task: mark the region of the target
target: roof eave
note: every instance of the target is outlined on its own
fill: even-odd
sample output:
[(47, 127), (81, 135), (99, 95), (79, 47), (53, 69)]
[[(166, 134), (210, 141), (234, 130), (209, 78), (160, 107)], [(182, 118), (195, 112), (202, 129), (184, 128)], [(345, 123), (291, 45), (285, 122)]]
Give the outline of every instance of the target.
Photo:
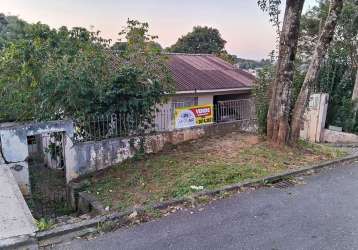
[(217, 89), (199, 90), (193, 90), (181, 91), (177, 91), (173, 94), (190, 94), (207, 93), (213, 93), (222, 92), (239, 91), (245, 91), (252, 90), (252, 87), (247, 87), (243, 88), (233, 88)]

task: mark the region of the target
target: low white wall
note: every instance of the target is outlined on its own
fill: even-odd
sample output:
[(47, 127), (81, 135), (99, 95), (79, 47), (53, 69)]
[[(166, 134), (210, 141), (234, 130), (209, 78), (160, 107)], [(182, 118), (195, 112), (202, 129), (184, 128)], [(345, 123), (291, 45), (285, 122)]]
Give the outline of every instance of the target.
[[(134, 151), (131, 147), (130, 139), (109, 139), (95, 142), (75, 143), (68, 137), (66, 137), (65, 144), (65, 155), (66, 177), (67, 182), (80, 176), (106, 168), (106, 167), (114, 165), (134, 156)], [(132, 141), (136, 144), (138, 144), (138, 138), (134, 138)]]
[(325, 129), (324, 128), (322, 138), (324, 142), (333, 143), (358, 143), (358, 135), (353, 134), (344, 132), (341, 132)]
[[(140, 148), (141, 138), (139, 137), (125, 138), (118, 138), (108, 139), (100, 141), (80, 143), (74, 143), (68, 136), (65, 141), (65, 154), (66, 176), (67, 182), (86, 174), (92, 173), (120, 163), (128, 159), (133, 158)], [(145, 153), (155, 153), (161, 151), (167, 143), (175, 144), (190, 140), (197, 139), (205, 134), (205, 131), (203, 127), (198, 128), (178, 130), (170, 132), (164, 132), (146, 136), (144, 140), (145, 146), (144, 144)]]
[[(79, 177), (120, 163), (127, 159), (132, 158), (136, 153), (140, 147), (140, 137), (124, 138), (116, 138), (99, 141), (80, 143), (73, 143), (69, 137), (66, 137), (65, 143), (65, 154), (66, 176), (67, 182), (68, 182)], [(256, 120), (247, 121), (240, 121), (207, 125), (190, 128), (176, 130), (168, 132), (164, 132), (146, 136), (144, 140), (145, 153), (156, 153), (162, 150), (166, 144), (176, 144), (191, 140), (197, 139), (204, 136), (220, 134), (221, 133), (227, 133), (231, 131), (248, 131), (252, 132), (256, 131)]]
[(26, 196), (30, 195), (30, 185), (29, 168), (28, 163), (25, 161), (22, 162), (14, 163), (4, 165), (4, 167), (8, 167), (10, 168), (13, 175), (16, 180), (23, 195)]
[(6, 125), (0, 126), (0, 148), (2, 159), (0, 159), (0, 167), (9, 167), (11, 170), (23, 194), (26, 195), (30, 194), (30, 185), (28, 161), (29, 153), (28, 148), (27, 137), (39, 134), (54, 132), (64, 132), (71, 137), (73, 137), (73, 121), (53, 121), (51, 122), (37, 123), (15, 124)]

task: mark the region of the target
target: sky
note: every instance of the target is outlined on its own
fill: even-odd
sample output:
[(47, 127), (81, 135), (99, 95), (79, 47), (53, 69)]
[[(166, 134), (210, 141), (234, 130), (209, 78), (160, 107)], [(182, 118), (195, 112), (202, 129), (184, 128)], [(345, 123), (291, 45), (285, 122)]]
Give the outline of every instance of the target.
[[(257, 0), (1, 0), (0, 12), (7, 14), (16, 15), (30, 23), (39, 22), (45, 23), (56, 29), (61, 26), (76, 27), (81, 26), (89, 29), (100, 30), (103, 37), (110, 38), (114, 41), (118, 40), (118, 33), (125, 25), (128, 18), (150, 23), (150, 34), (159, 36), (158, 42), (164, 47), (174, 44), (179, 37), (191, 31), (193, 26), (198, 25), (216, 27), (221, 33), (223, 38), (227, 41), (226, 48), (229, 52), (243, 58), (260, 59), (265, 58), (275, 47), (275, 30), (269, 22), (269, 17), (257, 7)], [(305, 9), (315, 4), (315, 0), (306, 0)]]

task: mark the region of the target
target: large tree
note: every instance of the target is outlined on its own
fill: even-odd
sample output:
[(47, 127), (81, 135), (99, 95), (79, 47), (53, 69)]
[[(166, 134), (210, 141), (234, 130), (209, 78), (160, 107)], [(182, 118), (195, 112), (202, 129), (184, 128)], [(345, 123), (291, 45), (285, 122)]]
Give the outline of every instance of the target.
[(289, 122), (292, 97), (292, 88), (295, 56), (297, 49), (298, 38), (301, 14), (304, 2), (304, 0), (286, 0), (286, 6), (282, 28), (280, 36), (279, 50), (279, 54), (277, 62), (276, 75), (275, 79), (271, 87), (271, 93), (272, 91), (267, 118), (267, 136), (270, 141), (279, 145), (284, 144), (288, 141), (290, 128)]
[(168, 51), (176, 53), (181, 53), (204, 54), (214, 54), (218, 56), (224, 60), (232, 64), (237, 62), (236, 56), (230, 54), (225, 50), (225, 46), (226, 42), (222, 37), (218, 29), (210, 27), (204, 26), (195, 26), (192, 31), (178, 39), (176, 43), (167, 49)]
[(318, 78), (322, 62), (328, 50), (328, 48), (333, 38), (335, 30), (338, 20), (340, 14), (343, 6), (343, 0), (331, 0), (330, 2), (329, 11), (323, 27), (320, 33), (309, 67), (293, 110), (291, 125), (290, 142), (292, 143), (296, 143), (299, 137), (301, 127), (301, 123), (311, 91), (312, 87), (314, 83)]
[[(322, 29), (312, 58), (303, 84), (298, 96), (293, 112), (292, 113), (293, 89), (293, 81), (295, 69), (294, 62), (296, 57), (297, 47), (300, 30), (300, 26), (301, 14), (304, 0), (298, 1), (293, 1), (287, 0), (284, 18), (280, 34), (279, 53), (276, 68), (276, 75), (275, 80), (271, 86), (271, 97), (267, 119), (267, 134), (268, 138), (272, 143), (280, 145), (291, 143), (295, 144), (298, 139), (302, 117), (308, 100), (310, 87), (317, 78), (322, 61), (332, 40), (339, 15), (343, 4), (343, 0), (331, 0), (329, 11)], [(261, 8), (271, 11), (277, 9), (277, 4), (281, 1), (259, 1)], [(272, 13), (277, 14), (277, 12)]]
[(199, 26), (195, 26), (192, 31), (178, 39), (178, 41), (168, 49), (172, 52), (181, 53), (191, 53), (198, 54), (196, 53), (209, 54), (216, 54), (221, 52), (224, 50), (226, 42), (221, 36), (220, 32), (217, 29), (205, 26), (203, 27)]
[[(320, 72), (317, 80), (311, 88), (313, 92), (320, 92), (328, 93), (330, 97), (329, 100), (326, 123), (342, 127), (344, 131), (351, 132), (358, 132), (358, 120), (355, 119), (355, 111), (351, 108), (354, 106), (351, 100), (355, 97), (355, 91), (352, 92), (356, 76), (358, 55), (357, 51), (358, 13), (358, 0), (345, 0), (341, 14), (336, 27), (335, 34), (327, 53), (321, 64)], [(329, 12), (329, 1), (325, 0), (321, 0), (318, 5), (311, 8), (302, 16), (301, 23), (301, 35), (300, 33), (298, 52), (296, 62), (297, 74), (301, 77), (295, 77), (294, 92), (295, 100), (299, 93), (306, 73), (314, 53), (319, 36)], [(355, 100), (354, 104), (358, 104)]]

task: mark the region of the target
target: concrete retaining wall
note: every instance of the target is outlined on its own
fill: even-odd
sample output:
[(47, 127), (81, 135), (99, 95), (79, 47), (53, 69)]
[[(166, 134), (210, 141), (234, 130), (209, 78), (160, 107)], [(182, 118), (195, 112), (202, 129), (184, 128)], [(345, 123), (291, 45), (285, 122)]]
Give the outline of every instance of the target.
[(65, 132), (69, 137), (73, 137), (73, 121), (51, 121), (53, 122), (17, 124), (17, 123), (0, 124), (0, 167), (9, 167), (11, 170), (23, 194), (28, 196), (30, 193), (30, 186), (29, 173), (28, 160), (29, 154), (27, 138), (29, 136), (37, 135), (45, 133), (60, 132)]
[[(21, 193), (16, 180), (11, 171), (7, 166), (1, 166), (0, 169), (0, 249), (19, 249), (21, 248), (12, 247), (17, 244), (26, 242), (35, 236), (37, 229), (35, 222), (27, 205)], [(24, 247), (20, 249), (33, 249), (29, 247)]]
[(325, 93), (319, 93), (317, 94), (312, 94), (310, 97), (309, 104), (306, 110), (304, 117), (304, 121), (303, 125), (304, 125), (301, 129), (300, 134), (301, 138), (307, 140), (311, 142), (316, 142), (318, 143), (322, 141), (322, 137), (323, 131), (325, 124), (328, 105), (329, 95)]
[(358, 143), (358, 135), (353, 134), (349, 133), (336, 131), (325, 129), (324, 129), (322, 137), (324, 142), (333, 143)]
[[(107, 168), (107, 167), (115, 165), (133, 157), (140, 147), (141, 140), (139, 137), (125, 138), (116, 138), (93, 142), (75, 143), (68, 137), (66, 137), (65, 144), (65, 154), (66, 178), (68, 182), (83, 175)], [(169, 132), (164, 132), (146, 136), (144, 140), (145, 145), (144, 146), (146, 153), (156, 153), (160, 151), (168, 144), (176, 144), (200, 138), (200, 137), (230, 132), (231, 131), (243, 131), (254, 132), (257, 130), (255, 121), (251, 120), (252, 121), (239, 121), (227, 123), (222, 123), (184, 129), (176, 130)]]

